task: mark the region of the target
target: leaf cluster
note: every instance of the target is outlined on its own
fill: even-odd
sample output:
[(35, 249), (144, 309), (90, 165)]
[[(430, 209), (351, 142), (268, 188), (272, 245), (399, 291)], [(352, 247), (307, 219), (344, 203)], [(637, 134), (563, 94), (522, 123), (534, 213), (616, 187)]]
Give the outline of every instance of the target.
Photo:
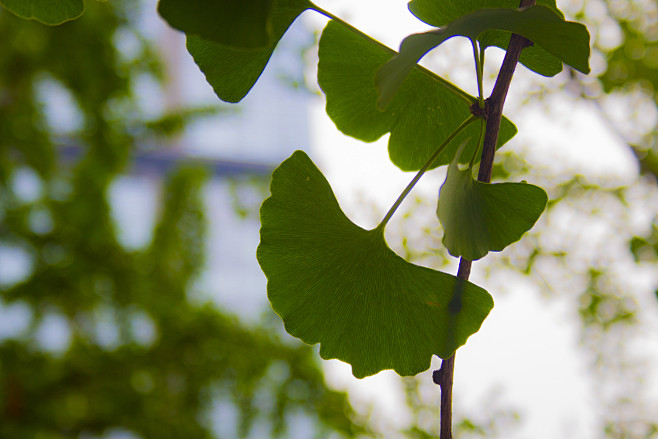
[[(258, 259), (268, 279), (268, 295), (274, 309), (283, 318), (287, 331), (310, 344), (321, 343), (322, 358), (337, 358), (352, 364), (354, 376), (361, 377), (389, 367), (406, 376), (425, 370), (433, 353), (447, 359), (477, 329), (493, 304), (489, 295), (452, 276), (408, 264), (388, 249), (383, 236), (386, 224), (406, 195), (427, 170), (450, 162), (448, 177), (441, 190), (437, 212), (444, 229), (443, 242), (451, 254), (473, 261), (516, 242), (537, 220), (548, 200), (542, 189), (525, 183), (491, 184), (474, 180), (472, 173), (481, 145), (484, 123), (474, 123), (473, 107), (478, 106), (482, 115), (487, 114), (482, 93), (482, 65), (487, 47), (504, 47), (512, 32), (530, 39), (534, 45), (522, 62), (542, 75), (551, 76), (562, 70), (562, 62), (588, 73), (589, 35), (583, 25), (566, 21), (553, 2), (518, 10), (508, 2), (411, 1), (410, 12), (438, 29), (406, 38), (397, 53), (335, 16), (306, 0), (284, 0), (267, 4), (256, 13), (236, 10), (229, 3), (200, 1), (190, 8), (175, 0), (162, 0), (158, 8), (165, 20), (188, 35), (188, 49), (221, 100), (239, 102), (255, 84), (284, 33), (298, 16), (310, 8), (330, 18), (319, 42), (318, 83), (326, 96), (327, 113), (343, 133), (371, 143), (387, 133), (390, 160), (404, 171), (420, 171), (376, 229), (368, 231), (356, 227), (341, 211), (326, 180), (306, 155), (298, 151), (273, 174), (272, 195), (261, 207), (262, 225)], [(466, 36), (473, 46), (480, 97), (472, 97), (444, 79), (416, 64), (423, 55), (453, 36)], [(206, 21), (216, 16), (233, 20), (231, 36), (209, 32)], [(516, 128), (505, 118), (498, 134), (498, 148), (515, 135)], [(266, 9), (270, 12), (264, 23), (259, 14)], [(461, 160), (469, 164), (465, 171), (457, 167)], [(252, 33), (244, 36), (246, 26), (252, 26)]]
[[(527, 38), (533, 47), (522, 62), (546, 77), (560, 72), (563, 62), (586, 74), (589, 70), (589, 34), (583, 25), (565, 20), (553, 1), (520, 9), (508, 1), (413, 0), (408, 4), (411, 12), (437, 29), (405, 38), (397, 53), (307, 0), (260, 0), (254, 4), (207, 0), (160, 0), (158, 10), (171, 26), (188, 34), (188, 49), (221, 100), (239, 102), (256, 83), (278, 43), (294, 20), (306, 10), (313, 10), (330, 18), (319, 42), (318, 83), (326, 95), (327, 112), (341, 132), (365, 141), (374, 141), (389, 132), (389, 158), (402, 170), (419, 172), (376, 229), (368, 232), (355, 226), (339, 209), (328, 183), (306, 155), (298, 151), (274, 172), (270, 196), (261, 209), (262, 225), (258, 259), (268, 279), (268, 297), (290, 333), (311, 344), (321, 343), (320, 354), (325, 358), (337, 358), (351, 363), (355, 376), (362, 377), (390, 367), (403, 375), (413, 375), (427, 368), (432, 354), (446, 359), (477, 330), (493, 305), (489, 294), (457, 277), (409, 264), (390, 250), (384, 241), (384, 230), (390, 217), (427, 170), (450, 163), (447, 180), (441, 189), (437, 213), (444, 230), (443, 243), (452, 255), (471, 261), (501, 250), (516, 241), (536, 223), (548, 199), (543, 189), (524, 183), (496, 183), (475, 181), (473, 174), (484, 137), (488, 108), (484, 100), (482, 81), (485, 52), (491, 46), (504, 47), (512, 33)], [(467, 37), (473, 48), (478, 94), (477, 99), (416, 63), (426, 54), (454, 36)], [(516, 128), (506, 119), (494, 128), (492, 149), (501, 146), (515, 134)], [(461, 160), (469, 166), (460, 171)]]

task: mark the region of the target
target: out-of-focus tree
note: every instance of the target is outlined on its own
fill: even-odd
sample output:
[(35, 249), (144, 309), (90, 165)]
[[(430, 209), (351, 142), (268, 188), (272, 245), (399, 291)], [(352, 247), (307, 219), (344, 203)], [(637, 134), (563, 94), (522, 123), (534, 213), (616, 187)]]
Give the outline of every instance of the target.
[[(642, 173), (658, 176), (658, 122), (655, 114), (658, 103), (658, 5), (652, 0), (617, 1), (609, 0), (595, 2), (590, 0), (584, 4), (581, 13), (586, 15), (587, 5), (603, 8), (608, 13), (603, 15), (613, 22), (605, 23), (598, 19), (601, 33), (596, 46), (605, 59), (605, 69), (599, 74), (597, 82), (583, 84), (583, 94), (589, 98), (604, 101), (611, 95), (618, 97), (621, 101), (603, 102), (601, 110), (636, 155)], [(626, 106), (622, 120), (613, 107)], [(611, 43), (604, 32), (618, 36)]]
[[(255, 432), (272, 437), (352, 437), (363, 432), (344, 394), (328, 389), (310, 347), (283, 342), (267, 324), (246, 327), (239, 319), (212, 305), (199, 305), (188, 301), (188, 292), (204, 264), (206, 230), (201, 193), (207, 174), (202, 167), (183, 167), (172, 173), (162, 188), (162, 203), (152, 240), (146, 248), (132, 250), (120, 245), (108, 202), (108, 187), (128, 165), (150, 128), (172, 125), (166, 120), (145, 120), (134, 93), (138, 78), (161, 79), (156, 52), (134, 27), (134, 3), (119, 0), (107, 3), (88, 2), (84, 17), (54, 28), (21, 19), (0, 9), (0, 250), (23, 258), (16, 268), (25, 271), (0, 285), (3, 326), (16, 322), (0, 341), (0, 438), (96, 437), (114, 432), (147, 438), (247, 437)], [(53, 87), (69, 98), (57, 100), (58, 108), (44, 108), (43, 87)], [(54, 112), (70, 113), (75, 126), (67, 128), (50, 124)], [(131, 56), (124, 54), (113, 43), (120, 37), (132, 41)], [(58, 145), (63, 139), (75, 145), (76, 157), (66, 157)], [(215, 426), (217, 410), (234, 414), (226, 425)]]
[[(587, 18), (590, 29), (595, 29), (594, 49), (599, 55), (601, 64), (596, 78), (574, 77), (567, 81), (565, 89), (588, 99), (616, 137), (618, 149), (630, 151), (637, 161), (635, 178), (625, 179), (613, 175), (601, 179), (578, 175), (569, 179), (545, 175), (545, 179), (554, 181), (551, 214), (556, 219), (566, 211), (572, 212), (581, 224), (571, 235), (594, 236), (587, 230), (599, 229), (602, 237), (588, 241), (566, 237), (560, 247), (547, 249), (538, 236), (536, 248), (530, 253), (525, 269), (546, 278), (547, 272), (540, 265), (557, 264), (573, 285), (579, 285), (576, 301), (582, 324), (581, 341), (591, 353), (592, 372), (598, 383), (595, 398), (601, 404), (600, 435), (612, 438), (658, 438), (658, 400), (647, 384), (652, 378), (658, 357), (655, 352), (646, 352), (647, 346), (656, 346), (652, 336), (658, 328), (657, 306), (658, 290), (658, 244), (656, 231), (658, 226), (658, 26), (658, 2), (651, 0), (616, 1), (612, 0), (590, 0), (574, 7), (573, 13)], [(545, 229), (536, 233), (551, 233), (557, 222), (547, 219)], [(549, 281), (554, 292), (560, 287)]]

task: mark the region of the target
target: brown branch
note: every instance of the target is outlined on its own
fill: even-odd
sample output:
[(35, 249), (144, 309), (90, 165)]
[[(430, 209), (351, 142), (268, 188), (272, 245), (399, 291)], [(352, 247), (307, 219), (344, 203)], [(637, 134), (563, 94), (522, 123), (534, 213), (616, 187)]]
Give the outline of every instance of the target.
[[(452, 439), (452, 394), (454, 371), (455, 353), (449, 358), (442, 361), (441, 368), (433, 372), (433, 381), (440, 386), (441, 390), (440, 417), (440, 439)], [(462, 279), (468, 280), (470, 273), (472, 261), (461, 258), (457, 276)]]
[[(485, 182), (489, 182), (491, 178), (493, 163), (502, 117), (502, 113), (505, 101), (516, 66), (520, 57), (521, 51), (526, 47), (533, 43), (518, 34), (512, 34), (509, 44), (492, 93), (485, 103), (485, 110), (487, 115), (486, 122), (486, 128), (482, 154), (478, 176), (478, 180)], [(520, 7), (527, 7), (535, 4), (535, 0), (521, 0)]]
[(440, 439), (452, 439), (452, 394), (454, 371), (455, 354), (447, 359), (442, 361), (441, 368), (435, 372), (439, 372), (440, 378), (438, 383), (441, 389), (441, 397), (440, 408), (441, 412), (440, 423)]
[[(486, 128), (483, 149), (479, 171), (478, 180), (490, 183), (494, 158), (502, 117), (502, 112), (511, 81), (522, 50), (533, 43), (518, 34), (513, 34), (511, 38), (491, 96), (485, 102), (484, 116), (486, 120)], [(452, 439), (452, 394), (455, 354), (449, 358), (442, 361), (441, 368), (433, 372), (433, 381), (441, 387), (441, 403), (440, 407), (441, 413), (440, 439)], [(462, 279), (469, 280), (472, 261), (461, 258), (457, 276)], [(535, 0), (521, 0), (520, 7), (527, 7), (535, 4)]]

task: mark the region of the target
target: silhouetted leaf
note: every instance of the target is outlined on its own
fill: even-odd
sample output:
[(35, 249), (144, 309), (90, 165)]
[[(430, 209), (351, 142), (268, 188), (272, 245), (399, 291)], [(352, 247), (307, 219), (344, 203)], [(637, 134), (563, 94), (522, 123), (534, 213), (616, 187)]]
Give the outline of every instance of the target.
[(297, 151), (274, 172), (271, 187), (272, 196), (265, 201), (261, 209), (261, 241), (257, 254), (259, 262), (268, 279), (268, 296), (274, 309), (283, 319), (287, 331), (309, 344), (321, 343), (320, 354), (325, 359), (335, 358), (351, 363), (354, 376), (359, 378), (374, 374), (384, 369), (394, 369), (399, 375), (414, 375), (428, 368), (433, 354), (447, 358), (477, 330), (493, 305), (493, 300), (485, 290), (453, 276), (409, 263), (390, 250), (385, 242), (382, 228), (367, 231), (352, 223), (341, 210), (327, 181), (304, 152)]
[(311, 7), (311, 3), (306, 0), (280, 0), (275, 3), (271, 16), (272, 37), (268, 45), (260, 49), (247, 51), (224, 46), (193, 35), (188, 35), (187, 42), (187, 47), (199, 67), (203, 72), (217, 95), (221, 100), (234, 103), (240, 101), (251, 89), (257, 81), (268, 62), (277, 44), (294, 20), (305, 10)]
[(251, 49), (259, 49), (269, 46), (273, 35), (271, 16), (274, 0), (252, 0), (246, 1), (224, 0), (160, 0), (158, 7), (159, 13), (171, 26), (184, 32), (189, 35), (196, 35), (207, 40), (236, 48)]
[(536, 186), (525, 183), (485, 183), (473, 179), (471, 167), (460, 171), (457, 158), (463, 147), (461, 147), (448, 169), (447, 177), (440, 191), (437, 214), (444, 229), (443, 243), (452, 256), (475, 260), (482, 258), (490, 251), (500, 251), (510, 244), (519, 240), (523, 234), (531, 228), (542, 214), (547, 202), (547, 196), (544, 190)]
[[(476, 99), (426, 69), (419, 67), (414, 68), (387, 109), (382, 112), (377, 109), (377, 93), (374, 83), (375, 72), (396, 53), (387, 47), (365, 35), (349, 29), (338, 23), (330, 21), (324, 30), (320, 42), (319, 54), (318, 81), (327, 98), (327, 113), (342, 132), (363, 141), (372, 142), (388, 132), (392, 133), (388, 145), (390, 157), (393, 163), (403, 170), (411, 171), (420, 169), (444, 139), (471, 115), (469, 107)], [(432, 168), (449, 163), (460, 143), (466, 138), (479, 136), (479, 127), (472, 124), (452, 142), (433, 164)], [(516, 134), (516, 127), (504, 117), (499, 137), (498, 148)], [(475, 145), (468, 146), (466, 154), (472, 153)]]

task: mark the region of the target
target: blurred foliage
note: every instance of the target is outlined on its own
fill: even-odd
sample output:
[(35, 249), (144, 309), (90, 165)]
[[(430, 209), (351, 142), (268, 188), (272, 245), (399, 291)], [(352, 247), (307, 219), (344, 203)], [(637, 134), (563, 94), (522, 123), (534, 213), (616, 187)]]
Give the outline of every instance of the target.
[[(0, 283), (0, 304), (4, 316), (21, 309), (24, 322), (0, 340), (0, 438), (94, 437), (123, 431), (143, 438), (247, 437), (257, 431), (273, 437), (290, 437), (289, 427), (310, 419), (306, 437), (327, 437), (333, 432), (348, 438), (364, 432), (344, 394), (328, 389), (310, 348), (299, 343), (283, 342), (267, 323), (247, 327), (237, 319), (211, 304), (193, 304), (186, 295), (204, 264), (206, 225), (202, 203), (202, 188), (209, 175), (201, 168), (183, 167), (169, 175), (162, 189), (162, 203), (152, 241), (146, 248), (130, 251), (120, 244), (108, 201), (109, 185), (126, 169), (141, 140), (138, 134), (156, 132), (160, 135), (177, 133), (194, 114), (210, 110), (192, 110), (150, 121), (141, 115), (134, 88), (137, 77), (149, 76), (154, 82), (162, 77), (154, 50), (134, 29), (132, 2), (115, 0), (109, 3), (89, 3), (84, 17), (58, 27), (46, 27), (0, 11), (0, 210), (0, 251), (19, 251), (30, 270), (20, 279)], [(45, 79), (67, 92), (75, 108), (57, 107), (54, 111), (78, 114), (78, 128), (72, 131), (50, 126), (40, 90)], [(129, 58), (113, 44), (118, 35), (128, 36), (138, 47)], [(57, 141), (64, 139), (81, 150), (76, 160), (60, 156)], [(215, 425), (218, 413), (235, 413), (235, 419), (224, 425)], [(143, 123), (147, 131), (133, 129)]]
[(653, 330), (658, 319), (654, 313), (656, 296), (650, 289), (658, 281), (652, 273), (658, 272), (658, 254), (653, 248), (658, 206), (655, 202), (658, 192), (655, 179), (639, 176), (634, 180), (623, 182), (613, 175), (600, 178), (578, 174), (556, 173), (550, 169), (529, 161), (523, 166), (516, 166), (524, 157), (512, 151), (499, 156), (498, 166), (518, 178), (528, 178), (547, 189), (550, 199), (545, 217), (523, 242), (493, 260), (487, 270), (491, 276), (506, 270), (513, 270), (531, 277), (534, 284), (540, 286), (546, 300), (561, 298), (569, 303), (579, 319), (573, 329), (578, 331), (592, 382), (592, 399), (599, 413), (599, 429), (592, 437), (623, 439), (646, 439), (658, 437), (655, 418), (656, 397), (646, 386), (647, 377), (655, 367), (655, 352), (645, 352), (643, 346), (651, 345)]
[[(636, 156), (642, 173), (658, 178), (658, 120), (655, 112), (658, 104), (658, 3), (654, 0), (590, 0), (582, 3), (579, 15), (590, 22), (590, 28), (596, 27), (600, 37), (594, 39), (594, 49), (602, 55), (605, 61), (605, 67), (597, 76), (594, 88), (590, 80), (583, 78), (578, 79), (582, 84), (583, 96), (599, 102), (608, 95), (622, 96), (622, 100), (617, 100), (606, 106), (601, 106), (601, 112), (629, 145)], [(619, 120), (616, 110), (621, 105), (629, 105), (625, 120)], [(593, 10), (603, 10), (606, 14), (589, 17), (588, 6)], [(645, 127), (647, 119), (653, 119), (653, 125), (639, 130), (630, 127)], [(610, 38), (613, 34), (616, 38), (614, 46), (610, 47)]]
[(623, 35), (623, 44), (607, 54), (607, 68), (599, 77), (606, 93), (616, 89), (626, 89), (638, 85), (646, 89), (647, 93), (654, 94), (654, 99), (658, 99), (658, 31), (639, 25), (638, 20), (629, 21), (631, 17), (624, 17), (617, 22)]
[[(478, 405), (478, 411), (467, 416), (463, 414), (462, 408), (458, 407), (456, 411), (462, 412), (453, 422), (453, 436), (458, 439), (468, 439), (502, 437), (511, 433), (517, 425), (520, 418), (516, 411), (506, 407), (506, 403), (502, 403), (497, 394), (487, 395), (485, 401)], [(407, 405), (410, 409), (413, 418), (409, 428), (404, 431), (405, 437), (409, 439), (427, 439), (438, 438), (440, 434), (439, 423), (435, 421), (440, 418), (440, 394), (434, 386), (428, 388), (418, 377), (406, 377), (402, 379)]]
[(235, 112), (228, 108), (221, 108), (215, 107), (204, 107), (178, 110), (169, 112), (158, 118), (146, 121), (141, 127), (147, 132), (159, 137), (169, 137), (181, 134), (190, 123), (200, 117), (211, 116), (226, 113)]

